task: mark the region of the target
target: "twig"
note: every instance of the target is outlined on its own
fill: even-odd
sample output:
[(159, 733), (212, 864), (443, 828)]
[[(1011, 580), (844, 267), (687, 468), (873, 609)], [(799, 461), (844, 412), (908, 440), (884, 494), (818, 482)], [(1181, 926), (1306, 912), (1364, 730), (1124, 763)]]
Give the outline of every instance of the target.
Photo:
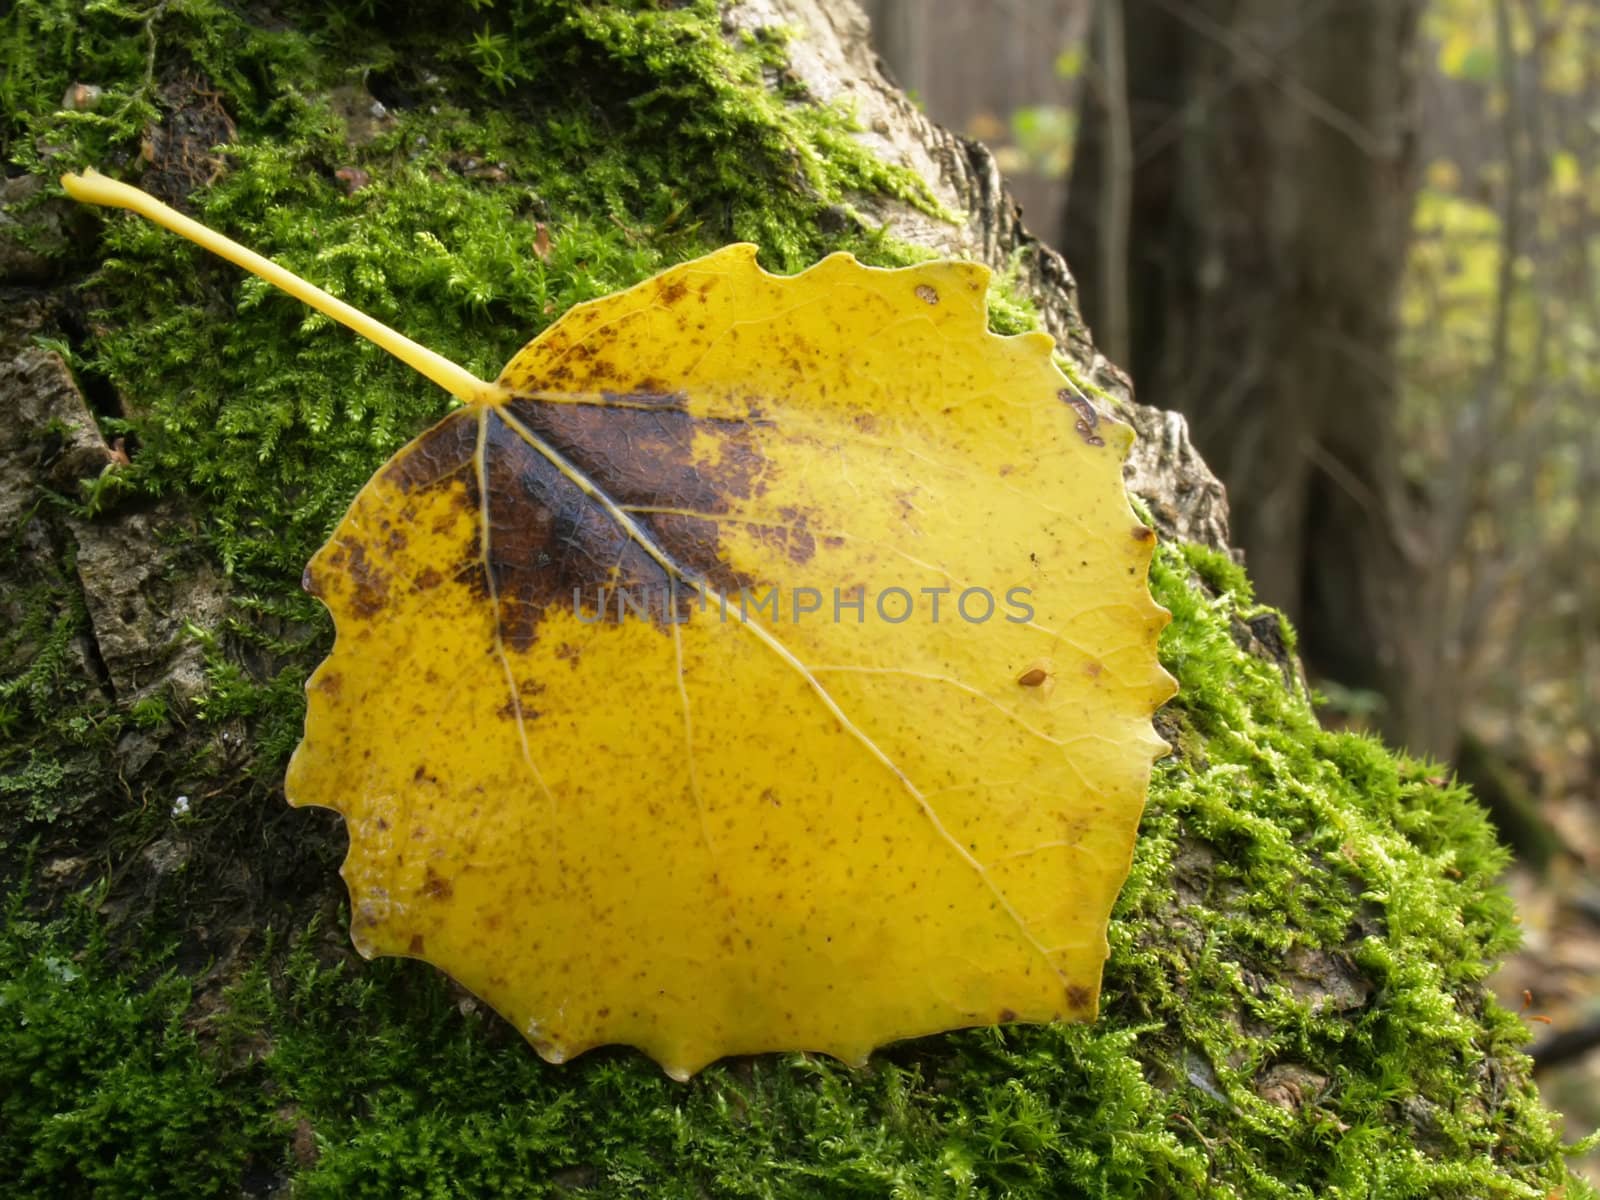
[(1106, 180), (1100, 196), (1100, 237), (1102, 318), (1096, 331), (1105, 353), (1112, 361), (1129, 365), (1130, 344), (1128, 272), (1133, 160), (1128, 94), (1123, 0), (1102, 0), (1100, 29), (1107, 150)]

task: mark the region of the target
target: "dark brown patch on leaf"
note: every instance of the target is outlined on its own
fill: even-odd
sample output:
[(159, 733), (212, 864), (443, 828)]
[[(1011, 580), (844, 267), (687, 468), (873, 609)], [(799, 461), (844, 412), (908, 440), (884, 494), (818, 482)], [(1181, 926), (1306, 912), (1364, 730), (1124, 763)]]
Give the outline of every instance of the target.
[(779, 515), (791, 523), (788, 545), (789, 558), (797, 564), (804, 565), (815, 555), (815, 539), (807, 528), (807, 514), (792, 507), (787, 507), (780, 510)]
[(469, 479), (472, 474), (472, 461), (476, 440), (476, 414), (474, 410), (463, 409), (450, 414), (414, 441), (406, 451), (391, 462), (384, 472), (384, 478), (405, 493), (442, 485), (453, 479)]
[[(750, 421), (696, 419), (683, 410), (681, 397), (644, 388), (614, 395), (632, 407), (512, 401), (506, 407), (511, 416), (563, 455), (613, 501), (625, 506), (658, 506), (710, 513), (726, 512), (729, 497), (751, 498), (754, 482), (767, 464)], [(696, 432), (712, 434), (720, 444), (716, 463), (694, 457), (693, 446)]]
[(1067, 986), (1065, 994), (1069, 1007), (1078, 1011), (1083, 1011), (1090, 1007), (1093, 997), (1089, 988), (1080, 984), (1072, 984)]
[(786, 525), (767, 525), (748, 522), (744, 525), (746, 533), (752, 538), (780, 554), (790, 555), (789, 543), (790, 531)]
[(1042, 667), (1034, 667), (1023, 673), (1016, 681), (1023, 687), (1037, 687), (1042, 685), (1048, 677), (1047, 673)]
[(1135, 541), (1142, 542), (1148, 542), (1154, 535), (1154, 531), (1150, 528), (1141, 524), (1137, 526), (1131, 531), (1131, 535)]
[(453, 896), (453, 887), (450, 880), (440, 875), (431, 866), (426, 869), (426, 879), (420, 892), (434, 899), (447, 900)]
[[(477, 577), (486, 599), (492, 593), (497, 604), (501, 635), (508, 647), (521, 651), (532, 645), (538, 623), (547, 609), (572, 610), (575, 602), (597, 602), (603, 588), (619, 588), (639, 594), (666, 589), (669, 577), (661, 565), (601, 506), (501, 420), (490, 413), (485, 449), (486, 462), (488, 547), (478, 551), (486, 563), (488, 578)], [(470, 490), (478, 503), (476, 482)]]
[[(482, 600), (494, 599), (501, 640), (513, 652), (529, 648), (546, 611), (575, 611), (587, 622), (604, 624), (642, 615), (660, 626), (685, 621), (700, 600), (695, 580), (731, 595), (760, 582), (730, 568), (721, 554), (721, 514), (729, 512), (732, 500), (756, 496), (769, 465), (758, 439), (760, 399), (750, 398), (744, 420), (691, 417), (685, 397), (655, 380), (638, 380), (625, 391), (607, 392), (603, 403), (548, 403), (529, 398), (511, 400), (501, 409), (462, 409), (424, 434), (386, 470), (386, 479), (406, 495), (444, 487), (452, 491), (456, 506), (438, 533), (458, 529), (465, 514), (474, 532), (459, 576)], [(355, 615), (373, 616), (388, 597), (388, 575), (403, 558), (404, 541), (391, 536), (368, 553), (343, 543), (327, 559), (327, 568), (349, 574), (356, 587)], [(804, 511), (783, 511), (784, 524), (760, 531), (798, 564), (811, 560), (817, 548)], [(444, 582), (431, 566), (411, 580), (413, 590), (426, 590)], [(718, 444), (711, 455), (695, 452), (695, 439), (709, 434)], [(485, 422), (482, 484), (476, 460), (480, 419)], [(528, 438), (547, 444), (566, 468), (554, 465)], [(582, 360), (588, 348), (573, 345), (568, 355)]]
[(354, 539), (340, 544), (346, 549), (344, 569), (353, 586), (352, 609), (357, 618), (369, 619), (381, 612), (388, 601), (388, 575), (369, 559), (364, 545)]
[(638, 516), (639, 524), (650, 532), (659, 546), (671, 547), (676, 561), (702, 563), (716, 561), (720, 531), (716, 520), (676, 513), (649, 513)]
[(1099, 447), (1105, 445), (1104, 439), (1098, 435), (1099, 414), (1088, 400), (1071, 389), (1060, 389), (1057, 394), (1059, 399), (1074, 409), (1078, 417), (1074, 428), (1087, 445)]

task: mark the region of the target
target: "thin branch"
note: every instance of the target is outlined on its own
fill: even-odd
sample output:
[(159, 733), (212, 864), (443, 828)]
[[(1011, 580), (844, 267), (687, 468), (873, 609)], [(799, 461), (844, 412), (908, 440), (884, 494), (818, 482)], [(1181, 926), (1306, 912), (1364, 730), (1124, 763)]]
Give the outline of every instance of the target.
[(1109, 359), (1130, 366), (1130, 315), (1128, 277), (1133, 161), (1128, 94), (1123, 0), (1102, 0), (1100, 28), (1103, 97), (1107, 139), (1106, 179), (1100, 195), (1100, 235), (1102, 319), (1096, 333)]

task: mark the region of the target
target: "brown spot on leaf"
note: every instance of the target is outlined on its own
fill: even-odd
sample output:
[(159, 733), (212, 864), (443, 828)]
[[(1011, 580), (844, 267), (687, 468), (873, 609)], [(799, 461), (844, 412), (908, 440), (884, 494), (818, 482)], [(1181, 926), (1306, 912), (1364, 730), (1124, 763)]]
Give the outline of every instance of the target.
[(449, 900), (453, 895), (453, 887), (449, 879), (439, 875), (430, 865), (426, 870), (426, 879), (420, 893), (439, 900)]
[(1074, 425), (1076, 431), (1086, 444), (1097, 447), (1105, 445), (1104, 439), (1098, 435), (1099, 414), (1088, 400), (1071, 389), (1060, 389), (1057, 394), (1059, 399), (1073, 408), (1079, 418)]
[(918, 284), (914, 290), (917, 297), (930, 305), (937, 305), (939, 301), (938, 291), (929, 284)]
[(1154, 531), (1149, 527), (1141, 524), (1133, 528), (1131, 535), (1135, 541), (1142, 542), (1149, 542), (1154, 536)]
[(780, 510), (779, 515), (791, 523), (788, 540), (788, 551), (790, 559), (801, 566), (809, 562), (815, 553), (815, 539), (807, 528), (808, 517), (805, 513), (792, 507), (786, 507)]
[(412, 955), (421, 956), (424, 952), (424, 936), (418, 933), (411, 936), (408, 946), (408, 952)]
[(353, 586), (351, 609), (358, 618), (369, 619), (381, 612), (388, 601), (388, 575), (369, 559), (365, 545), (358, 541), (351, 540), (342, 544), (346, 549), (345, 572)]
[(1041, 667), (1033, 667), (1022, 674), (1017, 681), (1021, 686), (1033, 688), (1040, 686), (1048, 679), (1048, 673)]
[(1079, 984), (1072, 984), (1067, 986), (1065, 994), (1069, 1007), (1077, 1011), (1083, 1011), (1090, 1007), (1093, 997), (1091, 990), (1086, 986)]
[(509, 700), (496, 710), (498, 715), (502, 720), (532, 722), (540, 717), (541, 713), (518, 700)]

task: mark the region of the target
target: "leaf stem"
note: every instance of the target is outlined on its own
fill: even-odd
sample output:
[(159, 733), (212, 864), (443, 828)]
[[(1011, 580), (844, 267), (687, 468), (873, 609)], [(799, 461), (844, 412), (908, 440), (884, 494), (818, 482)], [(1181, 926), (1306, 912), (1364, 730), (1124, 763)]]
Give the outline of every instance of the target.
[(81, 175), (65, 174), (60, 180), (68, 195), (81, 202), (130, 210), (224, 258), (249, 271), (368, 339), (469, 405), (498, 403), (504, 394), (499, 385), (480, 379), (464, 368), (416, 342), (262, 256), (178, 212), (139, 189), (108, 178), (91, 169)]

